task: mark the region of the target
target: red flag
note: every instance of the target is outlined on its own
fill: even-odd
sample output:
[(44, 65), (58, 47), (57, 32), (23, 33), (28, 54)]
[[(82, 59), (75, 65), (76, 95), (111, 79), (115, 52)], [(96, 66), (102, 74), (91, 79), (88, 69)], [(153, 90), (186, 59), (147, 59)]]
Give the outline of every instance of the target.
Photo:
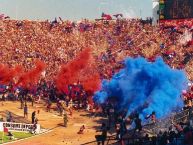
[(4, 127), (4, 132), (7, 133), (8, 133), (8, 128)]
[(108, 20), (112, 20), (112, 19), (111, 15), (103, 13), (102, 12), (102, 16), (100, 16), (104, 19)]

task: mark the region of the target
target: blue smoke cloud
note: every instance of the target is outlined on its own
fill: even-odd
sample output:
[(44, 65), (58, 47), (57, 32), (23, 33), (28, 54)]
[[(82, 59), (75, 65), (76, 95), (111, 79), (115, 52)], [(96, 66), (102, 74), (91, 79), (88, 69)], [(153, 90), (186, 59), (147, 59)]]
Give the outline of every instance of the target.
[(134, 59), (130, 58), (125, 59), (125, 68), (121, 70), (113, 76), (111, 80), (102, 80), (102, 89), (94, 94), (94, 98), (93, 98), (95, 102), (100, 104), (104, 103), (110, 99), (116, 100), (118, 109), (123, 110), (128, 109), (128, 115), (131, 113), (137, 112), (144, 118), (155, 110), (157, 118), (165, 117), (174, 111), (184, 106), (183, 105), (183, 101), (181, 97), (182, 90), (187, 89), (187, 85), (188, 81), (184, 71), (170, 68), (163, 60), (161, 57), (158, 57), (155, 62), (148, 62), (145, 58), (139, 57)]

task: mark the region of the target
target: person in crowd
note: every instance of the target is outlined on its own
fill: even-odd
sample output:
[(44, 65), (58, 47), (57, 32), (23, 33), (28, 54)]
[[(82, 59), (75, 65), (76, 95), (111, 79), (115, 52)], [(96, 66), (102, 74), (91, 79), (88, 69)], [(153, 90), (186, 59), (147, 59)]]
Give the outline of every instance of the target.
[(30, 97), (32, 108), (34, 105), (34, 97), (31, 93), (29, 96)]
[(135, 132), (137, 131), (140, 132), (142, 129), (142, 122), (140, 118), (139, 119), (139, 114), (137, 113), (134, 120), (135, 124), (135, 130), (134, 128)]
[(28, 108), (27, 104), (25, 104), (24, 109), (24, 118), (28, 118)]
[(7, 116), (7, 122), (13, 122), (13, 117), (10, 111), (9, 113), (8, 111)]
[(63, 114), (64, 127), (67, 127), (68, 120), (67, 113), (65, 111)]
[(151, 124), (152, 123), (156, 123), (156, 114), (154, 110), (150, 115), (149, 115), (144, 119), (150, 119)]
[(69, 107), (69, 114), (72, 118), (73, 113), (72, 115), (72, 107)]
[(184, 128), (185, 142), (184, 140), (185, 145), (193, 145), (193, 132), (190, 128), (190, 126), (188, 126)]
[(14, 140), (15, 138), (12, 132), (8, 131), (7, 137), (8, 136), (10, 140)]
[(172, 120), (172, 123), (176, 129), (179, 135), (181, 135), (183, 131), (183, 127), (179, 124), (181, 123), (174, 123)]
[(37, 122), (34, 122), (33, 127), (32, 125), (31, 132), (32, 134), (36, 134), (37, 126)]
[(35, 122), (36, 115), (36, 111), (33, 111), (31, 116), (32, 122), (33, 125)]
[(50, 99), (48, 97), (47, 108), (47, 112), (50, 112), (51, 111), (51, 107), (52, 103)]
[(103, 145), (104, 145), (107, 137), (107, 127), (105, 123), (102, 123), (101, 129), (96, 132), (101, 132), (101, 135), (96, 135), (95, 137), (97, 141), (98, 145), (100, 145), (101, 142), (102, 144)]
[(79, 134), (83, 134), (85, 129), (85, 126), (83, 124), (80, 128), (80, 130), (76, 133)]
[(36, 117), (34, 122), (37, 124), (38, 124), (38, 120), (39, 121), (37, 117)]
[(158, 144), (163, 145), (167, 145), (169, 143), (168, 134), (167, 136), (167, 131), (165, 131), (161, 137), (160, 139), (160, 143)]

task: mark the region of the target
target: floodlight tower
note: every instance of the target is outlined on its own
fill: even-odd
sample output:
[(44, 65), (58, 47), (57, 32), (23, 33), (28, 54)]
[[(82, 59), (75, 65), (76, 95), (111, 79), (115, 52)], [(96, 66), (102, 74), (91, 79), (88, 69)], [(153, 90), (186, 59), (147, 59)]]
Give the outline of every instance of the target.
[(153, 4), (152, 12), (153, 14), (152, 13), (153, 19), (153, 25), (154, 25), (158, 24), (159, 18), (159, 0), (152, 0)]

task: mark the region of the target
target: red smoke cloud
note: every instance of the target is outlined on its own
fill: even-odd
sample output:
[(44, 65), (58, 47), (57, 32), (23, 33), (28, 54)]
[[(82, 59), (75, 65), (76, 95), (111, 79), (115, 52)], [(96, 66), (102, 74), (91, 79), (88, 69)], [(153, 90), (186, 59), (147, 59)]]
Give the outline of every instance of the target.
[(91, 64), (94, 64), (94, 59), (92, 59), (91, 52), (91, 50), (89, 49), (85, 49), (73, 60), (67, 64), (62, 66), (60, 71), (56, 79), (56, 85), (59, 91), (62, 92), (68, 93), (68, 86), (69, 84), (73, 84), (79, 81), (80, 81), (86, 91), (88, 91), (92, 93), (99, 89), (100, 87), (100, 77), (98, 73), (93, 73), (95, 68), (93, 67), (96, 66)]
[(100, 90), (101, 80), (100, 81), (100, 76), (97, 72), (96, 74), (89, 74), (91, 75), (86, 77), (88, 78), (84, 77), (86, 78), (82, 81), (83, 88), (87, 91), (89, 96), (88, 97), (88, 103), (91, 104), (93, 103), (92, 97), (95, 91)]
[(59, 91), (62, 92), (67, 92), (68, 88), (68, 85), (71, 84), (75, 83), (79, 80), (81, 71), (85, 69), (87, 66), (88, 65), (91, 53), (90, 49), (86, 49), (81, 52), (80, 53), (76, 58), (67, 64), (62, 66), (60, 71), (56, 79), (56, 85)]
[(94, 92), (100, 89), (100, 83), (101, 85), (100, 77), (98, 73), (94, 74), (91, 75), (93, 76), (87, 76), (89, 77), (85, 78), (86, 79), (82, 81), (82, 84), (85, 90), (93, 93)]
[(10, 83), (11, 82), (15, 84), (17, 85), (15, 86), (21, 86), (25, 88), (29, 88), (29, 86), (33, 86), (33, 85), (37, 84), (38, 81), (40, 77), (42, 72), (45, 68), (45, 64), (42, 61), (38, 60), (35, 63), (36, 67), (34, 69), (27, 71), (29, 72), (24, 72), (24, 68), (20, 66), (17, 66), (13, 68), (11, 68), (6, 65), (0, 64), (0, 83), (2, 84), (6, 84), (6, 85)]
[(45, 70), (46, 66), (45, 63), (39, 60), (38, 59), (35, 63), (35, 68), (33, 68), (33, 69), (26, 72), (22, 73), (18, 80), (17, 85), (21, 86), (25, 88), (29, 88), (37, 84), (41, 76), (41, 73)]
[(3, 84), (9, 84), (10, 82), (14, 82), (15, 80), (13, 79), (16, 79), (22, 71), (23, 70), (21, 66), (16, 66), (15, 68), (11, 68), (6, 65), (0, 64), (0, 83)]

